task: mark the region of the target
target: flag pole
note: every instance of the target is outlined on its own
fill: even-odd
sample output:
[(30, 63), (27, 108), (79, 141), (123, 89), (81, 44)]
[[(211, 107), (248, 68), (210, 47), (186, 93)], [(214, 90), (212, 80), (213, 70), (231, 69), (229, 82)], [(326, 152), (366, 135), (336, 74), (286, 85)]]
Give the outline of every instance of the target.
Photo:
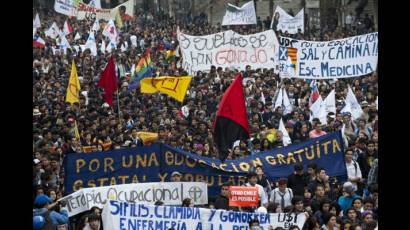
[(119, 95), (119, 91), (117, 88), (117, 103), (118, 109), (117, 107), (119, 123), (121, 122), (120, 119), (120, 110)]

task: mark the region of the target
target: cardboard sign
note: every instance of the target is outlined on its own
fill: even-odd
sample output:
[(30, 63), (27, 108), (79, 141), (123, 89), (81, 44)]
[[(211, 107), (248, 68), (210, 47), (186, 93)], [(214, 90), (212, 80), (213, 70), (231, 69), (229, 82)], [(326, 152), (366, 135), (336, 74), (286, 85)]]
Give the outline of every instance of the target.
[(256, 187), (235, 186), (234, 186), (230, 186), (229, 189), (229, 206), (246, 207), (259, 206), (259, 199), (258, 188)]

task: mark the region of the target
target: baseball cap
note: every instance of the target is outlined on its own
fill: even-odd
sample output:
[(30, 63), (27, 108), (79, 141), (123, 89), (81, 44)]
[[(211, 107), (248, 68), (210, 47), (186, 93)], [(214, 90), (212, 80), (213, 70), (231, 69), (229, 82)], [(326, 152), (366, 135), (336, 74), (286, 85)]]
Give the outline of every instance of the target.
[(170, 175), (172, 176), (177, 175), (182, 176), (182, 174), (177, 171), (175, 171)]
[(50, 199), (47, 195), (41, 194), (39, 195), (37, 195), (34, 202), (35, 205), (42, 206), (48, 203), (52, 203), (51, 197)]

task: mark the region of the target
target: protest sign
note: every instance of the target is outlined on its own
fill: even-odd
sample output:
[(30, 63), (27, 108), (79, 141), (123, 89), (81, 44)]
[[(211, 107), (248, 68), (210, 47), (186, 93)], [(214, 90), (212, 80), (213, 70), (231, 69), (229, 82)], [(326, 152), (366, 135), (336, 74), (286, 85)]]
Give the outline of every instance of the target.
[(263, 213), (257, 213), (239, 212), (198, 208), (163, 206), (156, 206), (140, 204), (133, 204), (114, 201), (108, 201), (104, 207), (102, 213), (103, 229), (110, 229), (135, 230), (162, 229), (166, 230), (171, 228), (181, 230), (185, 229), (206, 230), (213, 230), (230, 229), (235, 230), (248, 229), (249, 221), (254, 219), (258, 220), (262, 229), (266, 230), (281, 227), (286, 230), (296, 224), (301, 230), (306, 220), (305, 213), (296, 214), (294, 213), (275, 213), (271, 214)]
[(378, 32), (371, 33), (342, 39), (322, 42), (318, 42), (299, 40), (283, 37), (279, 38), (280, 45), (279, 56), (279, 71), (281, 77), (286, 77), (310, 79), (327, 79), (355, 77), (369, 74), (376, 70), (378, 57)]
[(238, 7), (229, 3), (228, 2), (226, 12), (223, 18), (222, 25), (240, 25), (257, 24), (256, 14), (255, 10), (255, 6), (253, 1), (251, 1), (241, 6), (243, 7)]
[(85, 153), (67, 154), (65, 160), (65, 192), (69, 194), (81, 188), (105, 186), (119, 184), (150, 182), (170, 181), (172, 172), (177, 171), (181, 173), (184, 181), (206, 182), (208, 186), (208, 193), (213, 196), (220, 194), (220, 186), (226, 182), (230, 182), (234, 186), (245, 185), (246, 175), (253, 166), (261, 165), (266, 177), (271, 181), (287, 176), (292, 173), (294, 164), (301, 162), (306, 168), (309, 163), (315, 163), (324, 167), (329, 176), (346, 176), (346, 168), (344, 163), (343, 144), (340, 132), (335, 132), (297, 144), (293, 144), (283, 148), (278, 148), (234, 160), (227, 160), (223, 163), (219, 160), (201, 156), (178, 149), (170, 146), (157, 143), (146, 146), (134, 148), (92, 153)]
[(259, 199), (258, 188), (256, 187), (235, 186), (230, 186), (229, 189), (229, 206), (246, 207), (255, 207), (259, 206)]
[(242, 35), (230, 30), (214, 34), (201, 36), (193, 36), (182, 33), (178, 31), (177, 35), (180, 45), (181, 54), (183, 61), (182, 66), (190, 75), (194, 76), (196, 71), (209, 71), (211, 65), (224, 68), (235, 68), (241, 70), (245, 70), (245, 66), (249, 65), (253, 68), (275, 68), (278, 63), (275, 57), (278, 52), (278, 40), (273, 30), (269, 30), (251, 35)]
[(76, 16), (77, 14), (77, 8), (78, 4), (76, 0), (55, 0), (54, 9), (56, 12), (69, 16)]
[(207, 184), (202, 182), (164, 182), (160, 183), (149, 183), (127, 184), (108, 186), (89, 188), (85, 188), (60, 199), (66, 201), (67, 205), (65, 208), (67, 210), (69, 217), (75, 215), (81, 212), (86, 211), (95, 206), (102, 208), (108, 200), (114, 200), (124, 202), (143, 204), (155, 204), (156, 201), (162, 201), (166, 205), (181, 205), (183, 200), (186, 198), (191, 198), (194, 202), (195, 205), (208, 204), (208, 192)]
[(297, 34), (299, 29), (301, 33), (304, 33), (304, 9), (301, 9), (298, 14), (297, 13), (294, 17), (290, 15), (279, 6), (277, 6), (273, 16), (271, 24), (271, 28), (277, 31), (281, 30), (283, 34), (287, 31), (290, 34)]

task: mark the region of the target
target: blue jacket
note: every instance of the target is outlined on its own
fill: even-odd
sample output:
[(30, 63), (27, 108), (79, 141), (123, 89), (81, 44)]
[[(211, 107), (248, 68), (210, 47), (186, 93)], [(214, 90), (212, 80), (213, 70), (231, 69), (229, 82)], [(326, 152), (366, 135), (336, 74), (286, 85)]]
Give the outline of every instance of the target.
[[(53, 211), (50, 212), (49, 216), (54, 226), (55, 225), (59, 225), (68, 223), (68, 218), (69, 220), (68, 214), (66, 210), (61, 210), (60, 213)], [(35, 209), (33, 215), (34, 216), (40, 215), (46, 218), (46, 214), (47, 210), (46, 208), (42, 208), (40, 209)]]
[(347, 197), (343, 196), (339, 197), (338, 202), (338, 203), (341, 207), (343, 211), (344, 215), (346, 213), (347, 209), (351, 207), (352, 205), (353, 200), (357, 198), (359, 198), (361, 197), (356, 194), (352, 194), (354, 195)]

